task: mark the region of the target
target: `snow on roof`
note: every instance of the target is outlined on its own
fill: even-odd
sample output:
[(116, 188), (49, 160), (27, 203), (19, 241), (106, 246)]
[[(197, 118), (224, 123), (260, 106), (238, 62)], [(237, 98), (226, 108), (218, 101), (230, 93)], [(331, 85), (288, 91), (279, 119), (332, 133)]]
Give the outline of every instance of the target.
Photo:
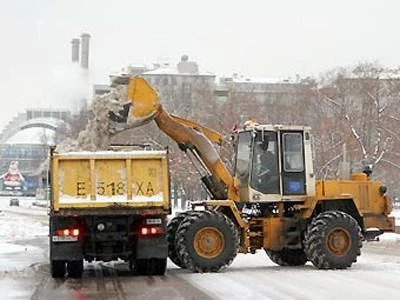
[(163, 66), (153, 70), (148, 71), (143, 73), (143, 75), (173, 75), (192, 76), (214, 76), (216, 75), (210, 72), (187, 73), (185, 73), (179, 72), (178, 68), (177, 67), (173, 67), (168, 65), (169, 66)]
[(48, 118), (34, 118), (27, 121), (23, 123), (20, 127), (20, 128), (31, 127), (41, 127), (40, 124), (44, 124), (49, 126), (47, 127), (57, 128), (63, 121), (59, 119), (50, 117), (46, 117)]
[(271, 84), (294, 84), (297, 82), (291, 78), (284, 79), (280, 78), (253, 78), (242, 76), (235, 76), (235, 75), (231, 77), (220, 77), (220, 82), (223, 83), (230, 83), (228, 82), (237, 83), (252, 83)]
[(345, 75), (344, 78), (349, 79), (353, 79), (357, 80), (362, 79), (391, 80), (396, 80), (400, 79), (400, 73), (398, 72), (383, 72), (374, 74), (374, 73), (359, 74), (351, 72), (351, 73)]
[(5, 144), (39, 144), (55, 145), (55, 130), (47, 128), (39, 127), (29, 127), (19, 131), (7, 140)]

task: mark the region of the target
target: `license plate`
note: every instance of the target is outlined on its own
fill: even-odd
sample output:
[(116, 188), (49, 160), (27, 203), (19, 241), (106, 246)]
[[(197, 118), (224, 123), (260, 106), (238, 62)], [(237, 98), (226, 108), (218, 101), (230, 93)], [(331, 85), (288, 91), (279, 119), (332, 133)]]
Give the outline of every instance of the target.
[(155, 218), (153, 219), (146, 219), (146, 223), (147, 225), (162, 224), (162, 222), (161, 218)]
[(72, 236), (52, 236), (52, 241), (55, 242), (73, 242), (78, 241), (78, 237)]

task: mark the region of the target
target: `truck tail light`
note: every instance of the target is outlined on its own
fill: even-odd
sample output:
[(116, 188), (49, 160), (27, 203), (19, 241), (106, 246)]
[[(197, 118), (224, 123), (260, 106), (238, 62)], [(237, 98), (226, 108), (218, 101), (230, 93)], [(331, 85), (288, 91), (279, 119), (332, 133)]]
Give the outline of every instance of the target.
[(163, 227), (153, 226), (147, 226), (145, 227), (141, 227), (139, 232), (140, 234), (140, 235), (144, 236), (159, 235), (164, 233), (165, 231)]
[(72, 229), (58, 229), (55, 233), (55, 235), (60, 236), (73, 236), (78, 237), (80, 232), (79, 228), (74, 228)]
[(78, 241), (80, 233), (80, 232), (79, 228), (66, 228), (64, 229), (59, 229), (55, 231), (52, 237), (52, 241), (55, 242), (71, 242)]

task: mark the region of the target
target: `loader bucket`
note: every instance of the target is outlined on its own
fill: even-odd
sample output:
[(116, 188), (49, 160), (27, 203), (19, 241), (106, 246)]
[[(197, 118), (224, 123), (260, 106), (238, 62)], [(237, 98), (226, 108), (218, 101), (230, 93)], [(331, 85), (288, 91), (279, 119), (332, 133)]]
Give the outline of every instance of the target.
[(140, 77), (133, 78), (130, 78), (128, 82), (128, 90), (127, 90), (129, 102), (122, 106), (120, 111), (116, 112), (110, 111), (109, 114), (111, 132), (118, 132), (139, 126), (154, 119), (160, 107), (159, 97), (156, 91), (148, 84), (146, 80)]
[(138, 77), (129, 79), (128, 90), (128, 98), (131, 102), (132, 105), (130, 111), (129, 121), (129, 125), (135, 126), (136, 124), (139, 125), (148, 121), (153, 120), (160, 107), (159, 97), (157, 93), (147, 82), (144, 78)]

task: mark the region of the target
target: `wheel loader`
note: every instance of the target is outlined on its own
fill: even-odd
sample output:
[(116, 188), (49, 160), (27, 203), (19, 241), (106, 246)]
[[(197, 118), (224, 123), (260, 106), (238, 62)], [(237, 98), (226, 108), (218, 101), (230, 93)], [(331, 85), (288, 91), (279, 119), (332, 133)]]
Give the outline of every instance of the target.
[(351, 174), (348, 179), (322, 180), (315, 178), (312, 155), (311, 129), (306, 126), (266, 125), (249, 122), (234, 132), (235, 162), (232, 174), (223, 162), (214, 145), (221, 145), (223, 138), (218, 132), (192, 121), (168, 113), (160, 103), (158, 93), (141, 76), (129, 79), (128, 90), (129, 103), (119, 113), (110, 112), (110, 121), (129, 128), (154, 120), (162, 131), (172, 138), (186, 154), (196, 161), (201, 169), (202, 181), (209, 193), (211, 199), (192, 201), (192, 209), (175, 216), (168, 225), (169, 258), (178, 266), (196, 272), (216, 272), (230, 264), (238, 253), (253, 254), (262, 248), (273, 262), (281, 266), (300, 266), (309, 261), (319, 269), (344, 269), (350, 267), (357, 260), (364, 240), (370, 240), (385, 232), (394, 232), (394, 218), (389, 217), (392, 207), (392, 202), (381, 182), (372, 180), (368, 171)]

